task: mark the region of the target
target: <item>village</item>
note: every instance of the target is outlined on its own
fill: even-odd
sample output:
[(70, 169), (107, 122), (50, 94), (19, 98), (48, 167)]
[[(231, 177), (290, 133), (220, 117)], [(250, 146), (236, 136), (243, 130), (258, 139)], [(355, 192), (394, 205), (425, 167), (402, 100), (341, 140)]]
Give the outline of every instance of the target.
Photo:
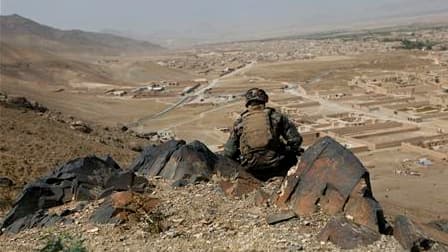
[[(44, 245), (43, 232), (62, 230), (86, 240), (87, 246), (95, 251), (121, 251), (122, 246), (138, 252), (142, 249), (192, 251), (205, 250), (332, 251), (356, 248), (360, 251), (395, 251), (399, 248), (433, 246), (434, 251), (447, 244), (445, 225), (447, 217), (448, 104), (448, 25), (421, 25), (345, 30), (241, 41), (200, 44), (184, 48), (160, 48), (144, 53), (138, 50), (126, 54), (112, 45), (101, 49), (111, 53), (96, 55), (82, 47), (83, 55), (77, 53), (76, 48), (52, 54), (45, 50), (16, 45), (22, 35), (2, 48), (2, 63), (0, 101), (4, 119), (0, 125), (6, 139), (0, 146), (1, 163), (0, 189), (4, 189), (4, 205), (0, 212), (4, 219), (0, 239), (11, 252)], [(245, 167), (224, 155), (225, 144), (236, 127), (235, 123), (247, 107), (245, 95), (250, 88), (262, 88), (269, 96), (267, 106), (286, 116), (297, 128), (303, 140), (297, 159), (285, 178), (275, 177), (262, 181), (248, 173)], [(400, 233), (410, 222), (430, 233), (422, 238)], [(13, 15), (11, 24), (32, 26), (37, 24)], [(77, 31), (58, 31), (80, 39)], [(132, 40), (125, 40), (134, 48), (141, 44)], [(305, 196), (310, 187), (317, 198)], [(353, 232), (367, 236), (352, 240)]]

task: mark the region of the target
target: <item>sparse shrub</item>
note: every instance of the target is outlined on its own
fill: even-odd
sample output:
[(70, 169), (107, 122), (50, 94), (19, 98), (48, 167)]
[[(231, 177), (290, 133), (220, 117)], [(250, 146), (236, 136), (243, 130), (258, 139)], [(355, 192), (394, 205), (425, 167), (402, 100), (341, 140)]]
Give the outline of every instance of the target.
[(45, 246), (41, 249), (38, 251), (43, 252), (87, 252), (87, 250), (83, 243), (84, 243), (82, 239), (72, 237), (72, 236), (66, 234), (62, 234), (60, 235), (50, 235), (43, 238), (47, 240), (47, 241)]
[(387, 37), (382, 39), (379, 41), (386, 42), (392, 42), (403, 41), (398, 38), (391, 37)]
[(166, 227), (165, 222), (166, 216), (164, 215), (160, 212), (153, 212), (155, 213), (151, 213), (145, 216), (145, 230), (150, 233), (156, 234), (165, 231)]
[(437, 44), (436, 43), (429, 41), (414, 41), (406, 39), (402, 39), (404, 40), (401, 40), (401, 48), (410, 50), (415, 49), (423, 50), (422, 49), (432, 50), (432, 47)]
[(448, 49), (448, 45), (444, 45), (442, 46), (441, 46), (439, 50), (442, 51), (447, 51)]

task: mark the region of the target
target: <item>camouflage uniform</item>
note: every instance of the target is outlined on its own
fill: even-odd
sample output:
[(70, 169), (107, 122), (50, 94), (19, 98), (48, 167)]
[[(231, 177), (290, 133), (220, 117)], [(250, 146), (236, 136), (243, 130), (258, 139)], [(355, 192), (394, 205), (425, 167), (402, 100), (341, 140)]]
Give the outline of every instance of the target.
[[(246, 156), (241, 156), (240, 143), (243, 128), (242, 125), (242, 117), (240, 116), (235, 122), (229, 138), (224, 148), (224, 155), (232, 159), (239, 161), (246, 169), (249, 172), (259, 179), (264, 180), (277, 176), (285, 176), (288, 170), (297, 163), (297, 157), (300, 153), (300, 147), (302, 143), (302, 138), (294, 124), (284, 115), (271, 108), (267, 108), (271, 110), (270, 115), (270, 119), (273, 132), (273, 135), (280, 137), (280, 141), (276, 141), (280, 144), (270, 149), (262, 150), (250, 154)], [(264, 105), (258, 105), (253, 107), (249, 106), (249, 109), (266, 109)]]

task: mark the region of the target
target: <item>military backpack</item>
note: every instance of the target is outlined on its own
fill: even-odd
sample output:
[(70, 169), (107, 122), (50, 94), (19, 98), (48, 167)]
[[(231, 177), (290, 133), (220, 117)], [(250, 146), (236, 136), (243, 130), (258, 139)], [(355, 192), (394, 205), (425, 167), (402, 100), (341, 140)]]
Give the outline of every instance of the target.
[(262, 150), (271, 150), (275, 149), (276, 144), (278, 141), (272, 126), (271, 117), (272, 109), (258, 109), (256, 110), (249, 110), (242, 114), (242, 133), (240, 139), (240, 146), (241, 154), (244, 156), (251, 153)]

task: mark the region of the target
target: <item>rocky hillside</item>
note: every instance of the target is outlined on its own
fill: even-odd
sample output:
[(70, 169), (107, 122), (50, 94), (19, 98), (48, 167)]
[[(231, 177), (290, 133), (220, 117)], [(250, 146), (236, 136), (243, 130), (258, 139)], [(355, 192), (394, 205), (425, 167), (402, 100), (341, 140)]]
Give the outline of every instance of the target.
[(148, 42), (135, 40), (119, 36), (103, 33), (87, 32), (79, 30), (62, 30), (41, 24), (18, 15), (9, 15), (7, 16), (0, 16), (0, 22), (1, 40), (11, 42), (15, 44), (27, 47), (36, 48), (55, 53), (85, 54), (106, 55), (141, 54), (163, 49), (158, 45)]
[(1, 215), (0, 247), (5, 251), (284, 251), (339, 251), (346, 248), (355, 251), (448, 251), (448, 220), (438, 219), (426, 224), (402, 215), (385, 217), (381, 204), (375, 199), (368, 171), (354, 154), (330, 137), (322, 137), (304, 152), (299, 163), (290, 170), (286, 178), (273, 178), (267, 181), (259, 181), (235, 162), (209, 150), (206, 145), (198, 141), (187, 143), (182, 140), (171, 140), (154, 146), (148, 141), (135, 142), (142, 137), (123, 126), (116, 129), (96, 126), (50, 111), (46, 107), (25, 98), (2, 94), (0, 98), (1, 114), (8, 120), (1, 120), (1, 132), (5, 137), (0, 149), (3, 171), (0, 175), (0, 192), (23, 190)]
[[(7, 209), (17, 193), (24, 185), (49, 172), (56, 166), (61, 164), (67, 160), (80, 156), (95, 154), (102, 156), (107, 155), (113, 155), (120, 164), (125, 166), (130, 164), (140, 147), (152, 143), (147, 139), (138, 137), (124, 127), (106, 127), (81, 121), (71, 116), (66, 116), (56, 111), (49, 110), (46, 107), (22, 97), (7, 95), (0, 93), (0, 134), (2, 140), (0, 144), (0, 216), (3, 210)], [(3, 177), (12, 181), (12, 187), (8, 188), (1, 187)]]

